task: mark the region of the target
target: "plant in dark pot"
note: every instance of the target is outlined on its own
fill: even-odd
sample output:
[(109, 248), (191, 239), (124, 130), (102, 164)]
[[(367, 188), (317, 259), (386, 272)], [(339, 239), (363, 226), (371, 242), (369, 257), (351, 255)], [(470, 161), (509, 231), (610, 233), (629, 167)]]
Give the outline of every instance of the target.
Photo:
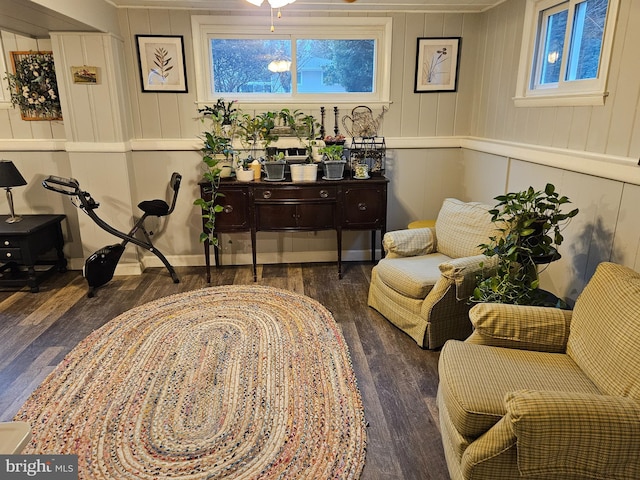
[(567, 222), (578, 214), (578, 208), (565, 212), (561, 210), (571, 201), (565, 196), (561, 196), (555, 191), (555, 185), (548, 183), (543, 191), (538, 191), (531, 187), (523, 191), (509, 193), (495, 197), (498, 202), (493, 210), (489, 211), (499, 233), (491, 238), (489, 243), (480, 245), (484, 254), (490, 257), (497, 257), (496, 268), (486, 269), (478, 278), (471, 302), (484, 302), (529, 305), (556, 305), (557, 300), (550, 300), (549, 294), (539, 288), (539, 265), (546, 265), (560, 258), (558, 248), (563, 241), (562, 231)]

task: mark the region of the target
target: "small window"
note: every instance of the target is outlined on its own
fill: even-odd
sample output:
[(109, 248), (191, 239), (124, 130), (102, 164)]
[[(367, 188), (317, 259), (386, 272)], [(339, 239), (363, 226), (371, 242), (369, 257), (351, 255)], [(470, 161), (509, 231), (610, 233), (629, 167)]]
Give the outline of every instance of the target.
[(515, 99), (516, 105), (538, 105), (542, 106), (565, 105), (602, 105), (606, 96), (607, 76), (618, 4), (618, 0), (529, 0), (527, 6), (517, 90)]
[(333, 103), (389, 102), (391, 22), (390, 18), (356, 18), (282, 17), (275, 25), (275, 32), (271, 33), (261, 17), (232, 17), (192, 16), (196, 69), (198, 103), (207, 103), (221, 97), (232, 97), (245, 103), (323, 103), (329, 100)]

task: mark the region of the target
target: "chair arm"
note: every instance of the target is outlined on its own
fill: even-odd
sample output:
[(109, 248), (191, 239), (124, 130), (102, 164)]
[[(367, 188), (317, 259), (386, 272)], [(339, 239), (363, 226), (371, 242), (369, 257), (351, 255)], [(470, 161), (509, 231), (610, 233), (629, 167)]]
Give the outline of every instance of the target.
[(543, 476), (562, 478), (566, 476), (605, 479), (640, 479), (640, 405), (630, 398), (571, 392), (519, 390), (505, 395), (506, 418), (511, 425), (517, 440), (518, 468), (522, 475)]
[(480, 303), (471, 308), (469, 316), (474, 328), (474, 333), (465, 341), (472, 343), (518, 349), (560, 353), (565, 352), (569, 333), (572, 311), (549, 307), (486, 303)]
[(478, 273), (487, 268), (492, 268), (497, 261), (497, 257), (488, 257), (484, 255), (476, 255), (476, 256), (457, 258), (453, 258), (440, 264), (439, 267), (442, 276), (456, 285), (456, 298), (459, 300), (466, 300), (471, 296), (476, 285), (476, 277)]
[(386, 233), (383, 238), (383, 247), (386, 253), (393, 257), (405, 257), (421, 255), (425, 255), (436, 251), (436, 243), (435, 228), (428, 227), (424, 228), (399, 230)]

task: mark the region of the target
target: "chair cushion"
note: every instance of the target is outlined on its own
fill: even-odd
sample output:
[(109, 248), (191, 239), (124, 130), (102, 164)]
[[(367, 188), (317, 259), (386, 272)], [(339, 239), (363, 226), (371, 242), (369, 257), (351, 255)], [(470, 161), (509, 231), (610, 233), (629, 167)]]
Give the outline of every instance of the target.
[(386, 252), (395, 256), (413, 256), (429, 254), (435, 252), (435, 230), (431, 228), (420, 228), (418, 229), (408, 229), (395, 231), (386, 233), (383, 238), (383, 246)]
[(637, 480), (640, 476), (640, 406), (632, 398), (551, 391), (535, 391), (526, 390), (509, 393), (505, 399), (507, 414), (505, 418), (512, 424), (517, 441), (518, 469), (523, 476), (565, 478), (569, 474), (580, 474), (587, 478)]
[(481, 303), (476, 305), (469, 311), (469, 316), (474, 328), (473, 334), (467, 341), (473, 343), (512, 348), (561, 353), (565, 353), (572, 311), (549, 307), (530, 306), (493, 303)]
[(492, 207), (476, 202), (466, 203), (450, 197), (444, 200), (436, 221), (437, 251), (452, 258), (457, 258), (477, 255), (483, 253), (478, 245), (489, 242), (489, 237), (499, 233), (495, 230), (495, 226), (491, 221), (491, 216), (488, 212)]
[(629, 396), (640, 401), (640, 356), (637, 349), (640, 344), (640, 274), (626, 267), (610, 263), (601, 263), (576, 302), (573, 313), (567, 347), (567, 352), (593, 382), (606, 394), (616, 396)]
[(379, 261), (376, 267), (380, 280), (389, 287), (402, 295), (415, 299), (424, 299), (428, 294), (440, 277), (441, 273), (438, 267), (441, 263), (448, 261), (450, 257), (437, 253), (427, 255), (410, 257), (385, 258)]
[(475, 439), (488, 430), (502, 418), (506, 412), (504, 401), (505, 395), (509, 392), (526, 389), (589, 393), (600, 394), (599, 390), (579, 368), (568, 355), (530, 351), (516, 350), (490, 346), (472, 344), (451, 340), (446, 343), (441, 352), (439, 363), (440, 386), (443, 404), (446, 404), (452, 423), (460, 434)]

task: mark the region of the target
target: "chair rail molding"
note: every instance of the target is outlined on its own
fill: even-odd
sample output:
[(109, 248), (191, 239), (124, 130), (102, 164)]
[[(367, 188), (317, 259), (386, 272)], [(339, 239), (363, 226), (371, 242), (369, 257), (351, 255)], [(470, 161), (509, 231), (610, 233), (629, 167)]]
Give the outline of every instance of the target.
[(640, 185), (640, 167), (636, 158), (552, 147), (472, 137), (466, 137), (461, 142), (461, 148), (473, 150), (543, 165), (628, 183)]
[[(477, 151), (568, 170), (637, 185), (640, 185), (640, 166), (637, 158), (553, 147), (468, 136), (442, 136), (440, 137), (385, 137), (387, 149), (397, 150), (410, 149), (436, 149), (459, 148)], [(180, 151), (189, 152), (200, 151), (201, 141), (196, 138), (190, 139), (173, 139), (151, 138), (149, 139), (134, 139), (124, 142), (68, 142), (64, 139), (0, 139), (0, 151), (57, 151), (99, 153), (109, 153), (135, 151)]]

